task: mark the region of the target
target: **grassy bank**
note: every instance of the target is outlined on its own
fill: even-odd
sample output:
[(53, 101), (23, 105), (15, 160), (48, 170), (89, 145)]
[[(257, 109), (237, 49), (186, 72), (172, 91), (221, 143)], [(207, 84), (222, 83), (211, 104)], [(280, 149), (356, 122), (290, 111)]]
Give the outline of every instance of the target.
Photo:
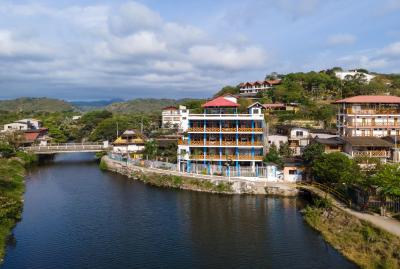
[(202, 180), (172, 175), (166, 175), (155, 173), (149, 173), (135, 172), (131, 177), (137, 178), (141, 180), (145, 183), (160, 187), (176, 188), (183, 189), (199, 191), (218, 193), (233, 193), (232, 186), (230, 183), (221, 182), (217, 183), (214, 183), (208, 180)]
[(373, 268), (400, 268), (400, 238), (390, 234), (354, 217), (347, 214), (341, 210), (331, 206), (329, 203), (319, 201), (315, 205), (306, 207), (304, 211), (304, 217), (308, 224), (321, 233), (325, 239), (330, 244), (345, 256), (357, 264), (362, 268), (372, 269)]
[(16, 157), (8, 159), (0, 158), (0, 264), (3, 260), (6, 243), (12, 229), (21, 218), (21, 215), (23, 207), (23, 195), (25, 188), (24, 183), (25, 167), (36, 161), (35, 156), (30, 155), (23, 153), (17, 153)]

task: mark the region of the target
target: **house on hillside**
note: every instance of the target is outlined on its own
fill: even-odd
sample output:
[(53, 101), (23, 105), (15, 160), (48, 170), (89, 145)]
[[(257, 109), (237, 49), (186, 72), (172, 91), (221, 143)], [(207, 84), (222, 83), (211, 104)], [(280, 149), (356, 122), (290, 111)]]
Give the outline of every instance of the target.
[(247, 107), (249, 110), (255, 108), (260, 108), (263, 113), (268, 114), (271, 112), (276, 111), (290, 111), (297, 112), (298, 110), (298, 106), (295, 104), (289, 104), (277, 103), (273, 103), (261, 104), (260, 102), (256, 102)]
[(387, 136), (400, 135), (400, 97), (394, 96), (373, 96), (363, 95), (346, 98), (335, 102), (338, 106), (337, 122), (338, 132), (341, 136), (352, 137), (369, 137), (367, 136), (382, 137)]
[(162, 128), (178, 129), (182, 129), (181, 123), (187, 116), (187, 108), (184, 106), (174, 107), (176, 106), (170, 106), (162, 109)]
[(324, 147), (324, 151), (325, 153), (342, 152), (344, 151), (344, 146), (346, 142), (342, 139), (340, 137), (336, 137), (322, 138), (316, 137), (309, 143), (318, 143), (323, 145)]
[(377, 158), (384, 162), (385, 162), (391, 159), (391, 151), (393, 147), (393, 144), (383, 139), (375, 137), (341, 137), (345, 143), (343, 149), (344, 152), (348, 154), (352, 157), (362, 157)]
[(23, 119), (7, 124), (4, 125), (3, 131), (17, 131), (34, 130), (38, 130), (40, 129), (42, 125), (40, 121), (35, 119)]
[(278, 79), (275, 79), (277, 80), (269, 80), (250, 82), (244, 82), (239, 84), (240, 92), (240, 96), (247, 97), (256, 97), (258, 93), (272, 89), (275, 86), (280, 84), (282, 80)]
[(309, 144), (310, 140), (310, 134), (308, 129), (296, 126), (290, 125), (278, 125), (277, 127), (276, 125), (276, 130), (277, 134), (286, 136), (288, 137), (288, 141), (289, 147), (292, 151), (293, 156), (297, 156), (301, 155), (304, 148)]
[(142, 158), (142, 152), (145, 148), (145, 144), (146, 138), (141, 134), (134, 130), (127, 130), (113, 142), (113, 151), (114, 153), (125, 154), (129, 154), (132, 158), (139, 159), (137, 158)]

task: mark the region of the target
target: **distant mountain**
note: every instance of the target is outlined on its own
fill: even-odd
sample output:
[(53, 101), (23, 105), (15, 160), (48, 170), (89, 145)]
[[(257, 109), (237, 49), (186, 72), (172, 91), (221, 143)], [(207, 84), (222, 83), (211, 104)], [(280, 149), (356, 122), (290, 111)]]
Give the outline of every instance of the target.
[(165, 107), (170, 106), (174, 106), (178, 105), (183, 102), (183, 100), (167, 99), (156, 99), (151, 98), (147, 99), (134, 99), (129, 101), (116, 103), (107, 106), (106, 109), (112, 112), (123, 113), (144, 113), (159, 112)]
[(115, 99), (106, 100), (88, 101), (74, 101), (68, 102), (72, 105), (78, 108), (79, 110), (84, 111), (92, 110), (97, 109), (105, 108), (105, 107), (114, 103), (121, 102), (125, 101), (124, 100), (119, 98), (115, 98)]
[(72, 105), (62, 100), (47, 98), (27, 98), (20, 98), (9, 100), (0, 100), (0, 110), (12, 112), (52, 112), (71, 111), (76, 110)]

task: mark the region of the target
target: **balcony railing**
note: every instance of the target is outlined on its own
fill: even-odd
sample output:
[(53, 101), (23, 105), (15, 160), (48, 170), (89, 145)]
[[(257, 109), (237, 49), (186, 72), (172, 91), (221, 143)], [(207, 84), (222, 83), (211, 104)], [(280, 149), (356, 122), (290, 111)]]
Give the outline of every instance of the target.
[(190, 127), (189, 129), (188, 127), (188, 132), (205, 132), (203, 131), (210, 132), (238, 132), (263, 132), (263, 128), (259, 128), (243, 127), (239, 127), (238, 129), (235, 127), (224, 127), (220, 129), (219, 127), (208, 127), (204, 129), (204, 127)]
[(383, 109), (385, 108), (379, 109), (368, 109), (354, 110), (350, 108), (346, 110), (347, 115), (348, 114), (354, 114), (365, 115), (384, 114), (400, 114), (400, 110), (398, 109)]
[(233, 160), (231, 161), (240, 160), (256, 160), (258, 161), (263, 160), (263, 156), (257, 155), (254, 156), (254, 157), (250, 155), (239, 155), (239, 159), (236, 155), (221, 155), (223, 156), (217, 155), (205, 155), (201, 154), (199, 155), (190, 155), (190, 159), (193, 160), (205, 160), (203, 159), (210, 160)]
[(390, 152), (388, 151), (380, 150), (376, 150), (374, 151), (353, 151), (353, 154), (351, 154), (355, 157), (380, 157), (389, 158), (390, 156)]
[[(236, 141), (212, 141), (196, 140), (191, 140), (190, 143), (191, 146), (205, 146), (203, 145), (210, 146), (263, 146), (263, 142), (261, 141), (253, 141), (255, 142), (247, 141), (239, 141), (237, 144)], [(188, 140), (180, 140), (182, 139), (178, 140), (178, 145), (189, 145)]]
[(346, 126), (351, 127), (400, 127), (400, 123), (399, 122), (395, 122), (379, 123), (368, 122), (364, 122), (358, 123), (350, 122), (346, 124), (348, 125)]

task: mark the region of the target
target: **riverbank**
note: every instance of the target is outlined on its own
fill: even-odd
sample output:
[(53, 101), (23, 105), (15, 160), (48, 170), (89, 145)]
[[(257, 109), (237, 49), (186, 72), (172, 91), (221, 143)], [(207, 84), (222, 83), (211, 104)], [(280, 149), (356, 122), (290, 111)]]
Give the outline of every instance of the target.
[(23, 153), (18, 153), (16, 157), (8, 159), (0, 158), (0, 265), (3, 261), (6, 244), (12, 230), (17, 222), (21, 220), (21, 215), (23, 208), (23, 196), (25, 189), (24, 181), (25, 173), (25, 167), (35, 161), (36, 157)]
[(362, 220), (331, 204), (321, 206), (321, 203), (317, 203), (316, 205), (307, 207), (304, 211), (304, 218), (309, 225), (321, 233), (325, 240), (331, 244), (336, 249), (349, 259), (357, 264), (362, 268), (370, 269), (377, 268), (400, 268), (400, 238), (374, 226), (368, 222)]
[(230, 194), (267, 194), (273, 196), (294, 197), (298, 195), (299, 191), (294, 184), (275, 183), (267, 182), (263, 180), (247, 178), (230, 178), (218, 176), (210, 176), (195, 174), (187, 174), (174, 171), (143, 167), (112, 159), (107, 156), (103, 156), (100, 163), (100, 169), (116, 172), (124, 175), (128, 177), (143, 181), (145, 183), (160, 187), (174, 188), (204, 192)]

